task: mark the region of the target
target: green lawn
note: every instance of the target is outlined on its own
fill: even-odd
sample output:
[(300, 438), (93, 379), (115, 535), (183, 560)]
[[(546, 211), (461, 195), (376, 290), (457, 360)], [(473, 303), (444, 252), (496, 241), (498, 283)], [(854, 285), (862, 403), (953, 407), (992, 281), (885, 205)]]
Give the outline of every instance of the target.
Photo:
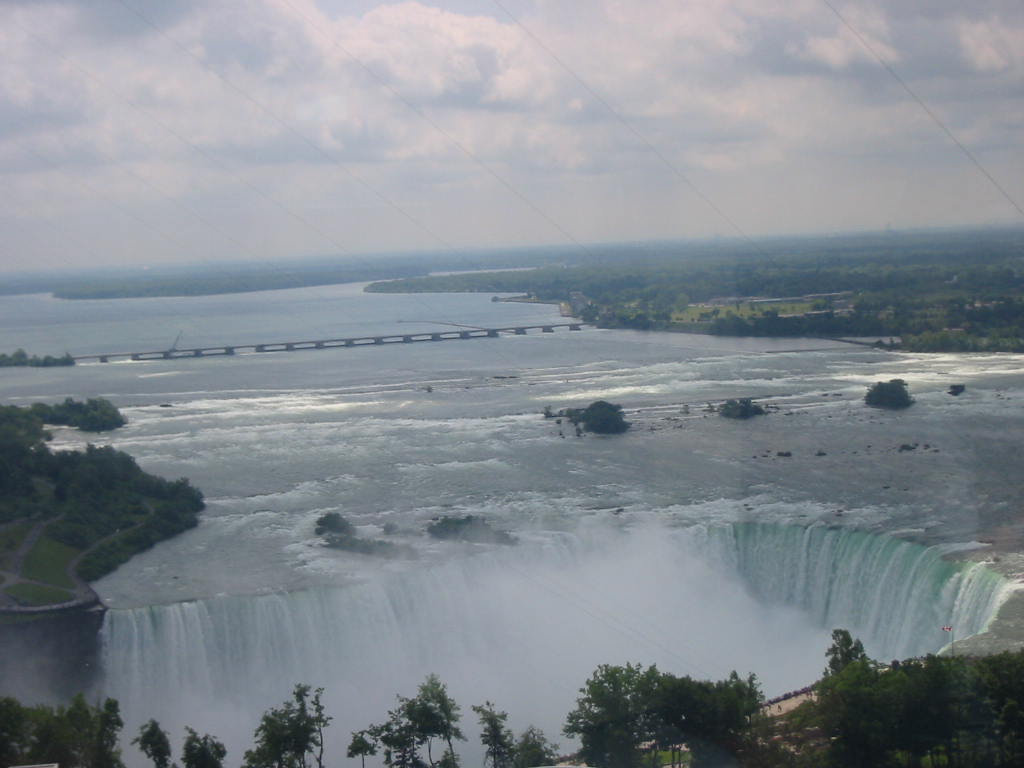
[(42, 606), (66, 602), (73, 599), (73, 594), (67, 591), (47, 586), (24, 583), (19, 583), (6, 588), (4, 592), (23, 605), (30, 606)]
[(32, 528), (33, 522), (25, 521), (0, 529), (0, 568), (10, 567), (10, 557), (21, 543)]
[(703, 307), (695, 305), (688, 306), (684, 311), (673, 313), (673, 320), (677, 322), (699, 322), (701, 314), (713, 313), (715, 309), (719, 310), (718, 317), (723, 317), (727, 314), (731, 313), (742, 318), (748, 318), (763, 315), (767, 310), (775, 311), (782, 315), (801, 314), (812, 311), (814, 307), (813, 302), (793, 302), (752, 304), (744, 301), (738, 308), (735, 304), (718, 307)]
[(81, 551), (56, 541), (43, 534), (26, 556), (22, 569), (22, 575), (26, 578), (60, 587), (73, 588), (74, 584), (67, 574), (69, 564)]

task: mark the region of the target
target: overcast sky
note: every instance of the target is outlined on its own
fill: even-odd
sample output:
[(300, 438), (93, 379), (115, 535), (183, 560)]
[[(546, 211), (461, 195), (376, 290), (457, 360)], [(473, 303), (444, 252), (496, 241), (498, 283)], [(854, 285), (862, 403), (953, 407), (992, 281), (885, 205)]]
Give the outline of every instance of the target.
[[(314, 255), (535, 244), (1007, 223), (1023, 223), (1020, 215), (822, 0), (446, 0), (390, 3), (358, 0), (0, 0), (0, 269), (13, 269), (284, 258)], [(1024, 202), (1024, 4), (1018, 0), (832, 0), (837, 10), (965, 146), (1018, 204)]]

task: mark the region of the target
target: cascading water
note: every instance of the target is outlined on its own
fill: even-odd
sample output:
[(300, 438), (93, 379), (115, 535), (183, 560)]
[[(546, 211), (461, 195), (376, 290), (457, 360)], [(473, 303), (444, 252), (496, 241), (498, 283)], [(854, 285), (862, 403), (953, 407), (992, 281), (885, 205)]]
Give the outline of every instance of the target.
[(937, 550), (844, 529), (738, 524), (723, 527), (599, 529), (533, 537), (516, 546), (455, 559), (443, 565), (389, 575), (354, 586), (255, 596), (227, 596), (170, 605), (110, 611), (103, 629), (103, 693), (120, 698), (124, 711), (141, 721), (155, 716), (175, 733), (185, 724), (217, 734), (236, 750), (248, 743), (260, 712), (281, 702), (296, 681), (325, 686), (329, 710), (335, 717), (331, 749), (340, 755), (350, 731), (382, 720), (398, 692), (409, 696), (427, 673), (438, 673), (464, 708), (488, 699), (510, 712), (515, 728), (534, 722), (556, 737), (579, 687), (599, 663), (651, 662), (673, 673), (718, 678), (733, 670), (758, 673), (769, 695), (810, 682), (820, 671), (830, 628), (844, 625), (865, 639), (870, 651), (884, 658), (937, 649), (944, 639), (937, 628), (953, 619), (962, 634), (981, 630), (998, 603), (1001, 579), (987, 569), (945, 561)]
[(950, 639), (941, 628), (951, 624), (962, 638), (983, 630), (1002, 600), (1005, 581), (1000, 575), (980, 563), (965, 563), (945, 558), (956, 546), (926, 547), (892, 537), (818, 524), (807, 527), (748, 523), (710, 528), (706, 538), (725, 569), (739, 574), (757, 599), (798, 607), (806, 612), (814, 623), (823, 627), (846, 627), (863, 640), (870, 655), (880, 658), (905, 658), (934, 651)]

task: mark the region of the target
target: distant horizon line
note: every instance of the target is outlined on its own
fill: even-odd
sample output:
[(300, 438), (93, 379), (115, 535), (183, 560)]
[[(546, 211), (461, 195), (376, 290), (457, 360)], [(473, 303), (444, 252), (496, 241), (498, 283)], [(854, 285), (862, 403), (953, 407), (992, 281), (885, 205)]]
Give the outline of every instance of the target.
[[(128, 274), (137, 277), (199, 271), (265, 268), (284, 265), (305, 266), (358, 263), (378, 259), (410, 259), (445, 257), (452, 259), (471, 258), (476, 255), (510, 252), (550, 251), (579, 252), (578, 246), (565, 243), (538, 243), (527, 245), (469, 245), (460, 247), (453, 253), (450, 249), (432, 248), (411, 248), (406, 250), (366, 251), (342, 255), (320, 253), (276, 257), (263, 260), (225, 258), (221, 260), (181, 262), (159, 262), (148, 264), (109, 264), (90, 267), (56, 268), (44, 270), (17, 269), (8, 271), (0, 267), (1, 279), (16, 280), (52, 279), (60, 274), (70, 279), (113, 273)], [(813, 231), (752, 235), (745, 238), (737, 235), (658, 237), (639, 239), (583, 241), (590, 248), (631, 247), (664, 244), (690, 244), (697, 245), (732, 244), (860, 237), (983, 232), (1024, 232), (1024, 224), (1013, 222), (996, 222), (986, 224), (921, 226), (898, 228)]]

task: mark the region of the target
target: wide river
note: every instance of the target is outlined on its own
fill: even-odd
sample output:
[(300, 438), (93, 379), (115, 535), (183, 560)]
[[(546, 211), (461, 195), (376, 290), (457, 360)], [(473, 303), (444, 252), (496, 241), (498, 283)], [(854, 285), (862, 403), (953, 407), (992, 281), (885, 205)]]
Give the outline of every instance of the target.
[[(121, 406), (129, 425), (90, 440), (127, 450), (148, 472), (188, 478), (205, 492), (208, 506), (199, 527), (132, 560), (95, 586), (111, 609), (105, 622), (101, 691), (121, 697), (130, 729), (153, 714), (176, 734), (186, 722), (227, 740), (235, 762), (261, 711), (280, 702), (295, 681), (326, 686), (338, 757), (350, 731), (383, 720), (397, 693), (410, 695), (427, 672), (439, 672), (466, 710), (487, 698), (508, 711), (516, 729), (536, 721), (555, 740), (577, 690), (597, 664), (634, 661), (704, 678), (755, 671), (769, 696), (816, 679), (832, 626), (850, 626), (882, 658), (937, 650), (947, 639), (940, 627), (952, 620), (979, 631), (996, 604), (998, 585), (986, 576), (959, 571), (941, 555), (1003, 531), (1018, 507), (1024, 356), (900, 355), (837, 342), (803, 339), (746, 339), (589, 329), (476, 340), (0, 371), (0, 389), (7, 404), (102, 396)], [(487, 327), (560, 322), (555, 306), (492, 302), (489, 295), (385, 295), (348, 285), (213, 297), (64, 302), (43, 295), (0, 297), (0, 350), (84, 354), (168, 348), (179, 334), (181, 347), (452, 330), (456, 324)], [(569, 427), (541, 417), (543, 407), (583, 406), (599, 398), (621, 403), (633, 427), (625, 436), (577, 438)], [(328, 549), (313, 531), (318, 516), (340, 511), (364, 537), (402, 544), (401, 557), (385, 559)], [(438, 541), (424, 534), (432, 518), (476, 514), (519, 539), (510, 547)], [(917, 404), (903, 412), (876, 411), (862, 403), (867, 384), (898, 377), (908, 381)], [(767, 416), (740, 423), (707, 414), (705, 405), (732, 397), (753, 397), (779, 407)], [(55, 447), (81, 447), (84, 436), (56, 429)], [(967, 384), (960, 398), (945, 392), (952, 383)]]

